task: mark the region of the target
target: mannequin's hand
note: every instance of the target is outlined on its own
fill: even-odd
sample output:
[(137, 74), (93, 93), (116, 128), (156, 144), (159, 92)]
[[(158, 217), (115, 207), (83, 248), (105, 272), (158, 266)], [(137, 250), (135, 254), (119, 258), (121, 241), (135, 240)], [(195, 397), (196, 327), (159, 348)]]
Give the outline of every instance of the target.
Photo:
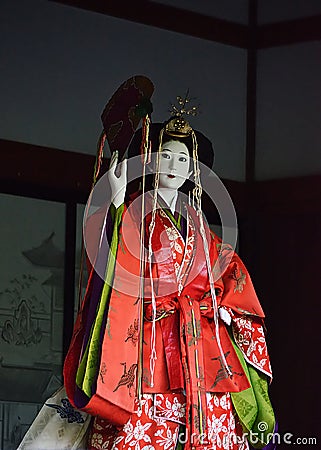
[(232, 320), (231, 316), (227, 310), (225, 308), (221, 307), (219, 309), (219, 315), (223, 322), (225, 322), (227, 326), (231, 325), (231, 320)]
[(118, 151), (114, 151), (111, 157), (109, 169), (107, 173), (108, 180), (110, 184), (111, 190), (111, 200), (117, 209), (124, 202), (126, 190), (127, 180), (127, 159), (123, 160), (117, 168), (118, 158)]

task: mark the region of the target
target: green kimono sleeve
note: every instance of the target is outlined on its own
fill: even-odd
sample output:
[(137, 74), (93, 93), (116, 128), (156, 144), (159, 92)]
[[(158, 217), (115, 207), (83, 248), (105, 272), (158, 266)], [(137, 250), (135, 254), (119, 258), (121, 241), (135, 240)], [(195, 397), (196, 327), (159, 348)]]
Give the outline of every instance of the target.
[(100, 348), (100, 340), (101, 330), (109, 297), (112, 289), (112, 285), (116, 261), (116, 257), (119, 240), (119, 230), (124, 210), (124, 203), (117, 208), (112, 204), (109, 210), (113, 224), (112, 234), (109, 253), (106, 266), (105, 275), (105, 280), (100, 299), (97, 306), (96, 317), (91, 329), (88, 342), (77, 371), (76, 380), (77, 386), (89, 397), (93, 395), (92, 388), (96, 378), (99, 366)]
[(268, 393), (268, 383), (266, 375), (258, 371), (246, 362), (241, 351), (235, 342), (233, 337), (231, 336), (232, 343), (246, 375), (251, 385), (251, 387), (243, 391), (231, 393), (232, 402), (248, 440), (253, 448), (260, 449), (267, 445), (273, 434), (275, 426), (275, 417)]

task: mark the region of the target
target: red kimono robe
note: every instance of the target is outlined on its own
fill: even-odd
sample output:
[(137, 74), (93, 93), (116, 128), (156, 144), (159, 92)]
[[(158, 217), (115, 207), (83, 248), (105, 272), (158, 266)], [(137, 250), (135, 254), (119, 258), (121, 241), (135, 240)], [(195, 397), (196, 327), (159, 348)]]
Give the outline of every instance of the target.
[[(181, 425), (186, 425), (185, 448), (215, 448), (248, 449), (247, 440), (242, 437), (243, 431), (232, 403), (231, 395), (249, 391), (252, 383), (237, 352), (241, 350), (244, 360), (266, 375), (272, 376), (263, 330), (263, 312), (244, 264), (228, 245), (223, 244), (215, 234), (206, 229), (211, 265), (213, 270), (217, 305), (227, 310), (232, 317), (232, 325), (229, 329), (219, 318), (219, 339), (229, 371), (224, 366), (213, 318), (213, 307), (202, 239), (199, 230), (199, 219), (191, 207), (184, 205), (187, 219), (186, 236), (182, 235), (173, 217), (161, 208), (157, 210), (151, 245), (153, 252), (153, 262), (144, 265), (144, 302), (138, 301), (140, 290), (139, 208), (133, 206), (122, 211), (118, 239), (118, 248), (111, 289), (105, 294), (105, 326), (96, 340), (92, 339), (92, 348), (99, 346), (99, 359), (88, 357), (84, 380), (89, 366), (94, 377), (89, 381), (95, 392), (83, 409), (96, 416), (88, 445), (89, 449), (120, 449), (151, 450), (155, 448), (174, 449), (177, 444)], [(75, 379), (75, 369), (70, 369), (81, 355), (73, 350), (84, 346), (82, 330), (86, 314), (86, 307), (92, 294), (89, 281), (86, 297), (75, 330), (74, 338), (65, 365), (65, 379)], [(81, 406), (74, 401), (75, 389), (66, 383), (67, 392), (75, 406)], [(146, 219), (145, 247), (149, 237), (150, 214)], [(152, 291), (155, 297), (154, 313), (156, 320), (153, 327)], [(138, 383), (142, 393), (139, 400), (136, 395)], [(140, 321), (143, 316), (143, 334), (140, 334)], [(78, 382), (78, 388), (86, 390), (85, 385)], [(93, 369), (95, 360), (98, 365)]]

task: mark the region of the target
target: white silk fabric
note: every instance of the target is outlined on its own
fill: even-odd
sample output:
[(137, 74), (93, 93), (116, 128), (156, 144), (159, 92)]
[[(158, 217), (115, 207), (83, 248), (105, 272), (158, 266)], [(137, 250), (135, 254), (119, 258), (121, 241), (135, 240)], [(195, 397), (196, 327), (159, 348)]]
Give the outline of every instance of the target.
[(47, 400), (39, 412), (37, 416), (24, 437), (17, 450), (86, 450), (87, 446), (87, 434), (89, 427), (91, 416), (81, 411), (74, 410), (77, 415), (78, 412), (81, 416), (81, 423), (75, 421), (70, 423), (67, 418), (62, 418), (57, 409), (46, 405), (54, 405), (61, 406), (62, 400), (67, 398), (65, 388), (61, 387), (55, 394)]

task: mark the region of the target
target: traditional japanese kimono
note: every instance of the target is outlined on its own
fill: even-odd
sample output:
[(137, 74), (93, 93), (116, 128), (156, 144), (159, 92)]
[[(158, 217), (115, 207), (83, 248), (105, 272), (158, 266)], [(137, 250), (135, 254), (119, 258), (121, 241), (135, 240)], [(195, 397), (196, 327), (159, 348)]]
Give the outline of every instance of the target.
[[(267, 391), (267, 379), (271, 378), (271, 369), (264, 335), (263, 312), (244, 264), (229, 245), (223, 244), (219, 238), (207, 228), (206, 233), (215, 282), (216, 300), (219, 308), (224, 308), (233, 319), (229, 327), (220, 318), (218, 323), (219, 343), (215, 329), (212, 299), (198, 217), (194, 209), (179, 200), (180, 213), (172, 214), (160, 199), (155, 218), (155, 226), (151, 241), (153, 256), (152, 264), (144, 264), (144, 292), (143, 311), (139, 301), (141, 285), (140, 242), (140, 204), (123, 205), (116, 210), (113, 206), (107, 221), (110, 249), (103, 281), (92, 269), (82, 309), (79, 314), (64, 371), (66, 390), (72, 404), (94, 416), (88, 443), (88, 450), (99, 449), (172, 450), (184, 444), (186, 449), (246, 449), (250, 447), (243, 433), (254, 433), (253, 443), (260, 449), (268, 442), (268, 433), (274, 433), (274, 417)], [(149, 240), (149, 226), (152, 214), (147, 214), (145, 228), (145, 248)], [(220, 345), (228, 366), (229, 372), (224, 365)], [(152, 299), (155, 295), (156, 309), (153, 314)], [(141, 398), (137, 398), (138, 385), (141, 389)], [(138, 333), (143, 320), (143, 333)], [(156, 311), (156, 321), (153, 326), (153, 315)]]

